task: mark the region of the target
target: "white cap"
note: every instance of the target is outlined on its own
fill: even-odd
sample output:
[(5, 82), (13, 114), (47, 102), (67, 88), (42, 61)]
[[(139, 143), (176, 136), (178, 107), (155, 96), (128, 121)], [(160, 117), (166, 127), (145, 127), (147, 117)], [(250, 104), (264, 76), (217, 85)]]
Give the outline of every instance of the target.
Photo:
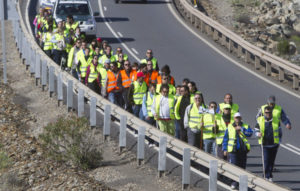
[(57, 23), (64, 21), (62, 19), (58, 18), (56, 20)]
[(238, 112), (234, 114), (234, 117), (241, 117), (241, 114)]
[(106, 59), (104, 63), (106, 64), (110, 64), (111, 62), (111, 60), (110, 59)]

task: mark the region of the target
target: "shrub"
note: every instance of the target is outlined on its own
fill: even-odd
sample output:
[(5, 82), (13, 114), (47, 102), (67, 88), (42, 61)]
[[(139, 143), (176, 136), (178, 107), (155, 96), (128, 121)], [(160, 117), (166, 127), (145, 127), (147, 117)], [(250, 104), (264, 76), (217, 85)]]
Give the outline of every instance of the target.
[(75, 116), (72, 116), (66, 119), (61, 117), (54, 123), (49, 124), (44, 128), (44, 132), (40, 135), (40, 139), (43, 147), (48, 155), (55, 160), (70, 163), (75, 166), (82, 169), (87, 169), (94, 168), (98, 167), (102, 159), (102, 155), (97, 144), (96, 138), (90, 129), (88, 121), (86, 118), (79, 118)]
[(11, 164), (11, 159), (9, 157), (6, 153), (7, 152), (2, 151), (2, 146), (0, 143), (0, 170), (8, 168)]
[(281, 41), (280, 39), (277, 46), (279, 54), (282, 55), (288, 54), (289, 50), (289, 41), (285, 39), (281, 39)]

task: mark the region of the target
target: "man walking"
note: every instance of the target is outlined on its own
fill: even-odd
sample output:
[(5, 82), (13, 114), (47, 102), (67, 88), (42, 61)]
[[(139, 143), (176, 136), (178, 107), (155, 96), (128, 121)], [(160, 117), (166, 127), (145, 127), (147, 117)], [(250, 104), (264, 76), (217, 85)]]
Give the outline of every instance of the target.
[(219, 104), (219, 112), (222, 113), (225, 104), (229, 104), (231, 106), (231, 110), (232, 116), (237, 112), (239, 112), (239, 105), (235, 103), (233, 103), (232, 95), (230, 93), (226, 93), (228, 94), (225, 94), (224, 98), (224, 102)]

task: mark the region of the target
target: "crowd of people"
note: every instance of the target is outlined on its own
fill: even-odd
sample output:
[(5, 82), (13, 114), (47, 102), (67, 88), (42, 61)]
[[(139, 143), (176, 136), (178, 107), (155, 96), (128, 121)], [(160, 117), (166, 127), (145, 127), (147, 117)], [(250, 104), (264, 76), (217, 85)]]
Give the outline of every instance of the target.
[[(270, 96), (267, 100), (267, 104), (262, 106), (257, 115), (257, 123), (254, 129), (242, 121), (239, 105), (233, 102), (233, 96), (229, 93), (225, 94), (223, 103), (212, 101), (206, 104), (202, 93), (197, 90), (196, 83), (186, 78), (182, 80), (181, 84), (176, 85), (169, 66), (165, 65), (159, 68), (158, 61), (154, 56), (151, 49), (147, 49), (145, 58), (138, 63), (130, 61), (128, 55), (124, 53), (121, 47), (116, 48), (115, 54), (108, 41), (97, 38), (88, 43), (84, 34), (81, 33), (78, 22), (74, 21), (72, 15), (68, 16), (66, 22), (62, 20), (54, 21), (48, 11), (41, 9), (34, 22), (37, 39), (46, 54), (52, 58), (58, 64), (67, 70), (77, 79), (102, 96), (160, 130), (206, 152), (228, 161), (242, 168), (246, 168), (247, 154), (250, 150), (250, 145), (247, 139), (255, 132), (263, 149), (264, 157), (264, 170), (265, 178), (272, 182), (272, 173), (275, 159), (282, 133), (280, 125), (282, 123), (291, 130), (291, 123), (281, 106), (276, 104), (275, 96)], [(233, 182), (232, 187), (236, 187), (237, 183)]]

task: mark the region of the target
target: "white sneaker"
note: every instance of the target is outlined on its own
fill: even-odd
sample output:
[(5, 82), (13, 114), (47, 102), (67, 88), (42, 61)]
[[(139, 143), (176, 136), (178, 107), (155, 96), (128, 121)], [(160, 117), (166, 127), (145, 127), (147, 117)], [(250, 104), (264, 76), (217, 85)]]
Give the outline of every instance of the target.
[(138, 134), (135, 133), (134, 136), (136, 139), (138, 136)]
[(271, 178), (268, 179), (269, 182), (273, 182), (273, 179)]
[(194, 4), (194, 8), (197, 8), (199, 6), (195, 5)]
[(231, 187), (232, 190), (235, 190), (236, 188), (236, 186), (232, 184)]
[(152, 148), (156, 145), (152, 144), (147, 145), (150, 147), (148, 148)]

